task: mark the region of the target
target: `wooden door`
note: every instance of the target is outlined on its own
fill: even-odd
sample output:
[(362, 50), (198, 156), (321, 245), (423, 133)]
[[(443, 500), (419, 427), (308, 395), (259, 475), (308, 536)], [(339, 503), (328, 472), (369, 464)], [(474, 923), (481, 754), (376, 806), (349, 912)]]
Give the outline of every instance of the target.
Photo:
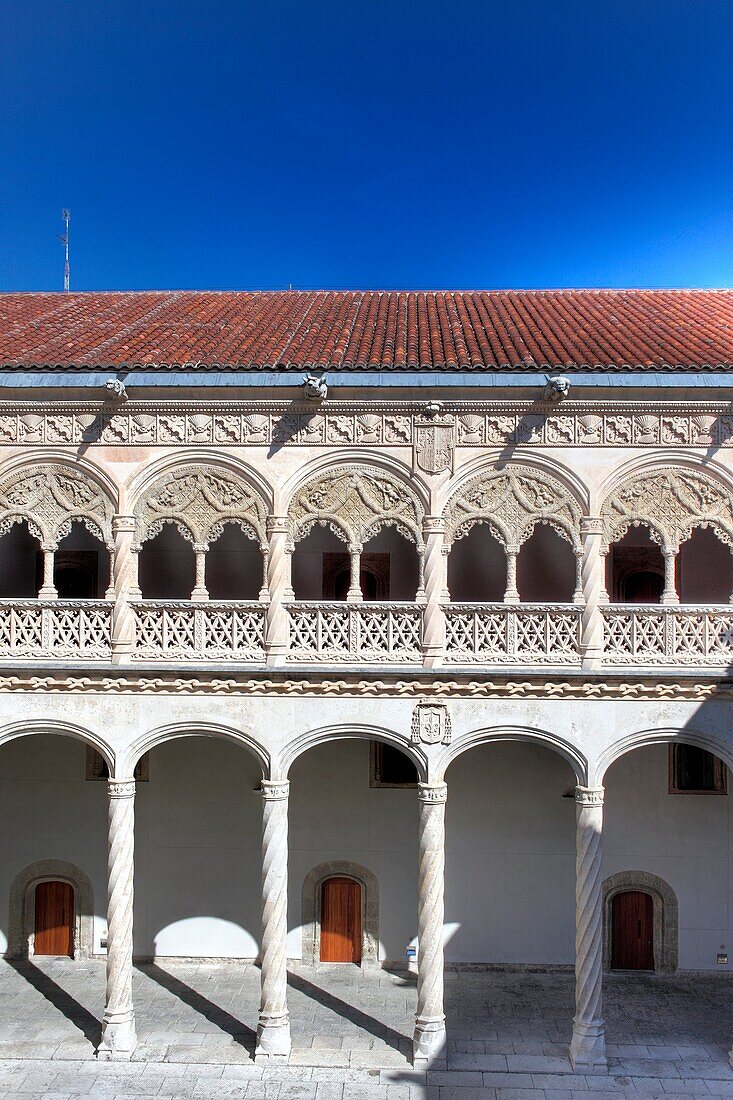
[(360, 964), (362, 955), (361, 886), (359, 882), (345, 877), (334, 877), (325, 881), (322, 886), (321, 919), (320, 960), (326, 962), (348, 962)]
[(615, 895), (612, 900), (612, 940), (611, 965), (613, 969), (654, 971), (653, 908), (653, 900), (650, 894), (639, 891), (627, 891)]
[(59, 881), (48, 881), (37, 884), (35, 892), (35, 924), (34, 955), (74, 957), (74, 933), (75, 913), (73, 888), (70, 884)]

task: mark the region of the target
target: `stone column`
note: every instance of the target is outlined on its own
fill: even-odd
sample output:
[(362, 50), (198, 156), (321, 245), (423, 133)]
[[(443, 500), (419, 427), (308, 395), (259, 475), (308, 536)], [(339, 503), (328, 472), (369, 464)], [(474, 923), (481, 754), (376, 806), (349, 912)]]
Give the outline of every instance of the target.
[(208, 601), (209, 595), (205, 581), (206, 553), (208, 546), (200, 544), (194, 544), (195, 560), (195, 583), (191, 595), (191, 600), (199, 602)]
[(506, 568), (507, 572), (506, 581), (506, 588), (504, 598), (504, 603), (508, 603), (515, 604), (520, 602), (520, 598), (516, 581), (516, 568), (517, 558), (519, 547), (508, 546), (506, 549)]
[(424, 662), (425, 667), (435, 667), (442, 663), (445, 646), (445, 617), (441, 604), (447, 584), (447, 558), (444, 552), (445, 521), (442, 517), (432, 516), (425, 518), (424, 531), (425, 541), (424, 570), (425, 600), (422, 635)]
[(363, 598), (360, 579), (360, 569), (361, 553), (363, 548), (361, 544), (349, 544), (350, 564), (350, 583), (346, 598), (347, 602), (361, 602)]
[(605, 573), (606, 557), (601, 553), (603, 533), (602, 520), (598, 517), (582, 517), (581, 522), (581, 534), (583, 542), (583, 553), (581, 567), (581, 580), (583, 603), (581, 626), (581, 652), (584, 662), (591, 664), (599, 662), (603, 654), (603, 620), (601, 608), (608, 600), (605, 584)]
[(133, 930), (134, 828), (135, 780), (111, 780), (108, 785), (109, 801), (108, 866), (108, 932), (106, 1002), (102, 1026), (102, 1037), (98, 1055), (101, 1060), (128, 1060), (137, 1044), (132, 996)]
[(662, 551), (664, 560), (664, 589), (660, 601), (662, 605), (679, 605), (679, 597), (676, 588), (675, 565), (676, 567), (676, 551), (670, 548), (665, 547)]
[(291, 570), (292, 556), (289, 546), (289, 523), (286, 517), (268, 517), (267, 526), (269, 541), (269, 551), (267, 560), (269, 600), (266, 616), (265, 637), (265, 645), (267, 665), (281, 665), (287, 657), (289, 634), (289, 622), (285, 602), (294, 598), (291, 582)]
[(112, 530), (114, 541), (114, 548), (112, 566), (112, 587), (115, 601), (112, 613), (111, 633), (112, 645), (112, 661), (116, 664), (126, 664), (134, 648), (135, 630), (134, 616), (130, 601), (137, 591), (137, 572), (138, 554), (131, 551), (135, 530), (135, 516), (115, 515), (112, 520)]
[(58, 594), (54, 582), (54, 574), (55, 546), (49, 547), (43, 546), (43, 578), (42, 585), (38, 593), (38, 598), (42, 600), (54, 600), (58, 598)]
[(419, 829), (418, 965), (416, 1022), (413, 1041), (413, 1059), (415, 1067), (423, 1069), (445, 1059), (446, 1051), (445, 1017), (443, 1009), (444, 961), (443, 938), (444, 914), (444, 851), (445, 829), (444, 823), (447, 788), (445, 783), (431, 785), (419, 783), (418, 792), (420, 814)]
[(265, 544), (260, 546), (262, 557), (262, 581), (261, 588), (258, 595), (258, 602), (267, 603), (270, 598), (268, 583), (269, 553), (269, 546)]
[(597, 1073), (606, 1071), (605, 1030), (602, 1015), (603, 915), (602, 906), (602, 849), (603, 787), (589, 788), (576, 786), (576, 1007), (570, 1051), (571, 1064), (579, 1073)]
[(287, 956), (286, 952), (288, 875), (287, 869), (288, 851), (288, 805), (289, 781), (263, 781), (262, 916), (261, 957), (261, 995), (255, 1056), (255, 1062), (262, 1063), (287, 1060), (291, 1047), (289, 1015), (287, 1005)]

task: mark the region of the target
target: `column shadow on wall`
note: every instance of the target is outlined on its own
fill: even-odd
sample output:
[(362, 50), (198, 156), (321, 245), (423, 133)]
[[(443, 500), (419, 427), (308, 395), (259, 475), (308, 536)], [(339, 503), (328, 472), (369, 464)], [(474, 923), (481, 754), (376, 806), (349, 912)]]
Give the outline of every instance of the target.
[(256, 1033), (241, 1021), (208, 999), (196, 990), (154, 963), (135, 963), (135, 968), (199, 1014), (209, 1022), (231, 1037), (235, 1042), (242, 1046), (254, 1057)]
[(99, 1020), (47, 974), (40, 970), (29, 960), (6, 959), (5, 962), (40, 993), (50, 1004), (83, 1033), (85, 1037), (95, 1049), (99, 1044), (101, 1036), (101, 1025)]
[(410, 1037), (402, 1034), (333, 994), (289, 970), (288, 975), (288, 985), (317, 1003), (349, 1021), (359, 1028), (385, 1043), (394, 1049), (403, 1052)]

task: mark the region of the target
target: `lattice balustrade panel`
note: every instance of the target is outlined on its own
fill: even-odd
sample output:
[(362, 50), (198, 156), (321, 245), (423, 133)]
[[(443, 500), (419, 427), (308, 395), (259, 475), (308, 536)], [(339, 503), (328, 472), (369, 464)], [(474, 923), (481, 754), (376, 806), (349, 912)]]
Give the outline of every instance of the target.
[(136, 623), (136, 638), (134, 656), (139, 659), (186, 657), (202, 660), (238, 659), (243, 660), (261, 660), (263, 656), (265, 608), (259, 605), (173, 603), (143, 602), (133, 604)]
[(446, 619), (446, 660), (450, 662), (493, 661), (500, 664), (578, 664), (580, 659), (580, 609), (572, 606), (542, 607), (527, 605), (481, 605), (473, 607), (447, 605), (445, 609)]
[(262, 659), (264, 650), (264, 627), (265, 611), (262, 606), (247, 607), (219, 606), (209, 604), (196, 609), (196, 614), (201, 616), (203, 624), (203, 656), (211, 658), (232, 657), (243, 659)]
[(610, 664), (649, 664), (677, 666), (694, 665), (726, 666), (733, 663), (733, 609), (726, 605), (719, 607), (663, 607), (659, 606), (633, 607), (607, 607), (603, 610), (604, 622), (604, 661)]
[(82, 659), (109, 659), (111, 650), (110, 632), (112, 604), (100, 601), (71, 602), (61, 601), (30, 601), (26, 603), (7, 600), (0, 602), (0, 656), (53, 658), (74, 657)]
[(42, 656), (44, 651), (43, 611), (44, 605), (38, 602), (25, 604), (3, 599), (0, 603), (0, 656)]
[(421, 609), (414, 607), (356, 604), (341, 604), (291, 604), (288, 609), (290, 621), (290, 644), (289, 655), (292, 660), (366, 662), (393, 661), (421, 661)]

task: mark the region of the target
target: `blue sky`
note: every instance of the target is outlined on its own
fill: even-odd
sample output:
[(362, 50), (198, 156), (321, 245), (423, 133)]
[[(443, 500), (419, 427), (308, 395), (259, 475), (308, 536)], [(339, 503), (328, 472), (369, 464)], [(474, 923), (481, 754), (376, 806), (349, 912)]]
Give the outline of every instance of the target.
[(729, 0), (339, 0), (145, 0), (0, 0), (0, 291), (61, 289), (60, 208), (72, 208), (72, 289), (355, 287), (711, 286), (733, 284), (733, 3)]

